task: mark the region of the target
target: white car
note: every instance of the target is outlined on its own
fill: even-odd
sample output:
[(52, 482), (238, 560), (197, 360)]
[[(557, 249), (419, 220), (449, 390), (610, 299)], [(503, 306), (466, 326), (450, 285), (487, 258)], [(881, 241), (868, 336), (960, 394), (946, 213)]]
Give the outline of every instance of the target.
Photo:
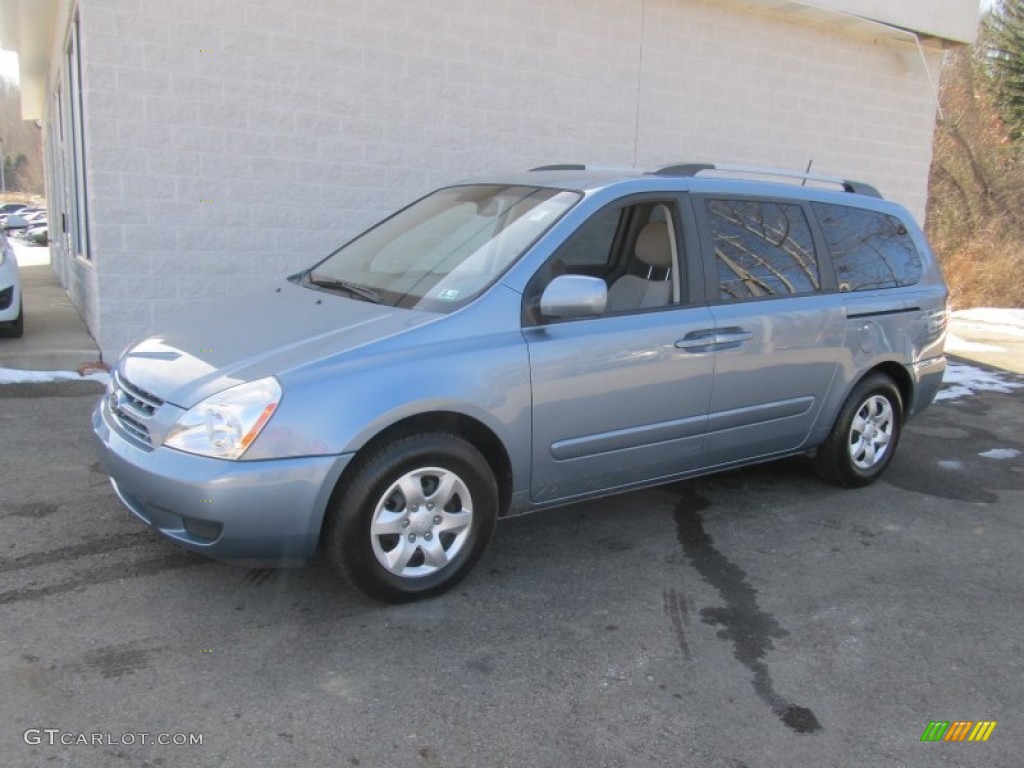
[(21, 337), (23, 333), (23, 314), (22, 299), (18, 266), (14, 251), (5, 234), (0, 230), (0, 335), (11, 337)]

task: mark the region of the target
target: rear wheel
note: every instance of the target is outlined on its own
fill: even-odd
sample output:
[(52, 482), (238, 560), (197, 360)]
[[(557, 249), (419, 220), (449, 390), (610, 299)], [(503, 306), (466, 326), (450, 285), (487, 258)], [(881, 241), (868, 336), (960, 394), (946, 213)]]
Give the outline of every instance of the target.
[(398, 438), (383, 444), (361, 459), (329, 512), (324, 542), (329, 560), (361, 591), (384, 602), (404, 602), (443, 593), (459, 582), (475, 565), (491, 540), (497, 517), (498, 495), (495, 479), (486, 459), (471, 444), (453, 433), (429, 433)]
[(902, 430), (903, 406), (899, 390), (891, 378), (883, 374), (872, 374), (860, 382), (853, 390), (840, 412), (832, 431), (826, 441), (818, 450), (815, 460), (816, 471), (828, 482), (844, 487), (861, 487), (874, 482), (886, 469), (893, 457)]

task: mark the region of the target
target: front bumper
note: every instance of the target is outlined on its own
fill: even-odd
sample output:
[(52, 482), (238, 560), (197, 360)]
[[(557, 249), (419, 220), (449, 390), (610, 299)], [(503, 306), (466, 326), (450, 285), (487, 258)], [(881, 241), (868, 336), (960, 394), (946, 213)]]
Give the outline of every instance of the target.
[(16, 320), (21, 310), (21, 297), (20, 284), (16, 271), (18, 266), (8, 258), (0, 268), (0, 322), (8, 322)]
[(231, 461), (193, 455), (163, 447), (145, 452), (123, 435), (111, 416), (105, 396), (93, 411), (92, 423), (100, 462), (110, 476), (113, 488), (123, 503), (144, 523), (182, 546), (218, 559), (243, 561), (251, 565), (296, 565), (309, 559), (315, 552), (327, 504), (337, 481), (352, 455), (319, 456), (257, 461)]

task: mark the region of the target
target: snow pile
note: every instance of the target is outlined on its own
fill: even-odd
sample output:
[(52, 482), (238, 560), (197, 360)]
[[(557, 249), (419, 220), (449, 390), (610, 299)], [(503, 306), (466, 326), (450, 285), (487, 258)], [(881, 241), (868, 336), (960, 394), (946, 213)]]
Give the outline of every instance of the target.
[(1014, 389), (1024, 386), (1020, 381), (1015, 381), (998, 372), (985, 370), (969, 365), (954, 363), (949, 363), (945, 372), (943, 387), (936, 396), (936, 401), (950, 400), (968, 396), (982, 391), (1004, 393), (1009, 393)]
[(95, 372), (84, 376), (72, 371), (35, 371), (0, 368), (0, 384), (39, 383), (75, 380), (97, 381), (105, 384), (110, 376), (107, 372)]
[(966, 327), (974, 327), (981, 331), (995, 335), (1013, 337), (1024, 340), (1024, 309), (972, 308), (974, 309), (959, 310), (952, 313), (952, 317), (959, 321)]
[[(1006, 352), (1005, 347), (999, 345), (999, 342), (1024, 342), (1024, 309), (980, 308), (953, 311), (951, 327), (947, 335), (946, 352)], [(956, 331), (970, 337), (972, 340), (963, 339)]]
[(16, 261), (20, 267), (47, 265), (51, 263), (50, 250), (48, 246), (37, 246), (31, 245), (17, 238), (10, 238), (9, 240), (15, 253)]
[(1020, 451), (1015, 449), (1003, 448), (995, 448), (978, 454), (982, 457), (998, 460), (1007, 460), (1015, 458), (1020, 455)]
[(945, 352), (952, 354), (961, 354), (966, 356), (972, 353), (979, 353), (990, 352), (1001, 353), (1006, 351), (1005, 348), (991, 344), (972, 341), (962, 338), (952, 331), (948, 331), (945, 344)]

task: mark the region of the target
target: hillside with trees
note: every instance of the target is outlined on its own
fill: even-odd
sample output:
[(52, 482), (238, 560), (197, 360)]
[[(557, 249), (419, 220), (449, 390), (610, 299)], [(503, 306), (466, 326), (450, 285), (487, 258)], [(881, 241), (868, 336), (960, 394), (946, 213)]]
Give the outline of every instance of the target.
[(17, 86), (0, 77), (0, 138), (4, 170), (3, 179), (7, 193), (22, 193), (28, 195), (42, 195), (44, 191), (44, 176), (42, 158), (41, 133), (35, 122), (22, 120), (20, 106), (20, 92)]
[(930, 181), (927, 227), (929, 238), (943, 265), (956, 308), (979, 306), (1024, 307), (1024, 281), (1020, 277), (1024, 268), (1024, 0), (1001, 0), (985, 15), (977, 45), (949, 52), (944, 67)]

